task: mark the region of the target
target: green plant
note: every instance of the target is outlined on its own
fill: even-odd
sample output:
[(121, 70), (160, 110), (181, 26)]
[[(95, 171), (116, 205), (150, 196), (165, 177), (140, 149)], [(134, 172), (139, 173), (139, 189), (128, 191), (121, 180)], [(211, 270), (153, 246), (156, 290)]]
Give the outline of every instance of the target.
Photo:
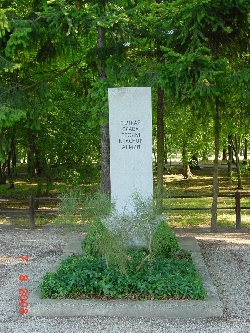
[(119, 213), (117, 214), (115, 210), (112, 210), (112, 213), (106, 218), (101, 220), (105, 226), (114, 233), (120, 235), (127, 245), (133, 247), (144, 247), (149, 250), (151, 242), (152, 237), (160, 221), (159, 217), (156, 215), (155, 210), (154, 203), (152, 198), (142, 198), (137, 192), (133, 196), (133, 212), (128, 213), (124, 212), (123, 214)]
[(103, 257), (105, 260), (107, 267), (112, 266), (116, 266), (119, 270), (124, 272), (126, 269), (126, 261), (127, 257), (125, 253), (125, 244), (121, 236), (112, 232), (108, 230), (100, 220), (101, 219), (96, 219), (90, 226), (87, 234), (82, 242), (82, 249), (84, 254), (90, 256), (98, 258)]
[(182, 250), (184, 249), (179, 249), (175, 254), (175, 258), (181, 260), (185, 260), (189, 262), (192, 262), (192, 256), (190, 251)]
[(113, 214), (105, 219), (96, 219), (90, 227), (88, 232), (82, 243), (83, 253), (96, 257), (104, 256), (107, 266), (112, 265), (117, 267), (122, 271), (126, 271), (126, 247), (138, 246), (147, 250), (147, 254), (136, 268), (138, 272), (151, 255), (162, 255), (169, 258), (174, 257), (175, 253), (180, 249), (176, 238), (170, 227), (168, 227), (167, 223), (155, 215), (152, 200), (144, 200), (138, 195), (134, 195), (134, 204), (135, 212), (129, 215)]
[(81, 189), (76, 187), (72, 187), (74, 188), (69, 188), (59, 196), (60, 200), (59, 204), (58, 205), (58, 215), (57, 222), (62, 223), (64, 223), (81, 222), (82, 218), (83, 211), (82, 208), (82, 201), (81, 199), (83, 195)]
[(58, 217), (57, 222), (60, 223), (73, 224), (71, 223), (85, 224), (92, 221), (96, 218), (107, 216), (111, 212), (112, 206), (109, 198), (101, 193), (95, 193), (95, 195), (89, 196), (87, 198), (85, 191), (79, 186), (75, 186), (77, 187), (69, 188), (59, 196), (60, 200), (58, 207)]
[(241, 164), (240, 163), (240, 168), (242, 175), (248, 176), (249, 178), (250, 172), (250, 161), (248, 160), (243, 160)]
[(87, 217), (98, 218), (103, 218), (111, 214), (112, 210), (113, 210), (113, 206), (109, 197), (109, 196), (106, 195), (100, 192), (96, 192), (94, 196), (90, 197), (86, 202), (85, 200), (85, 214)]
[(179, 245), (176, 237), (174, 233), (171, 228), (167, 225), (166, 221), (161, 221), (156, 230), (152, 238), (151, 247), (152, 254), (155, 256), (164, 256), (168, 258), (172, 258), (175, 256), (176, 252), (180, 250), (180, 246)]
[(83, 252), (85, 255), (89, 255), (94, 257), (98, 257), (101, 255), (98, 243), (103, 238), (108, 234), (108, 230), (107, 229), (99, 219), (96, 219), (90, 226), (88, 231), (86, 235), (81, 244)]
[(92, 298), (113, 299), (117, 298), (134, 299), (138, 300), (147, 299), (151, 300), (156, 299), (203, 299), (206, 293), (193, 264), (185, 260), (169, 259), (162, 257), (151, 257), (138, 272), (136, 269), (146, 254), (143, 250), (127, 250), (127, 269), (125, 273), (119, 271), (117, 267), (111, 266), (107, 267), (104, 259), (87, 256), (72, 256), (61, 262), (60, 266), (56, 272), (50, 272), (45, 275), (40, 285), (41, 293), (43, 298)]
[[(40, 286), (43, 297), (55, 298), (59, 297), (80, 298), (100, 298), (109, 299), (116, 298), (139, 299), (166, 299), (171, 298), (180, 299), (184, 298), (201, 299), (205, 297), (205, 291), (189, 255), (180, 249), (178, 242), (173, 232), (166, 222), (156, 217), (154, 213), (152, 202), (143, 201), (136, 196), (135, 201), (136, 214), (120, 216), (113, 214), (107, 218), (96, 218), (89, 228), (88, 232), (82, 243), (83, 256), (77, 257), (73, 256), (63, 261), (57, 271), (45, 275)], [(142, 237), (145, 246), (137, 249), (131, 248), (129, 242), (131, 236)]]

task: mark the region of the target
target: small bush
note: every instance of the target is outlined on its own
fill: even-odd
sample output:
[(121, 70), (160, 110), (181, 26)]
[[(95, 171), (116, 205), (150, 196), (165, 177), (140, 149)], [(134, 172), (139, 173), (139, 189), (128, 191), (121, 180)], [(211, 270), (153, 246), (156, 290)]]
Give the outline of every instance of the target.
[(58, 217), (56, 223), (62, 224), (61, 223), (70, 225), (75, 224), (87, 224), (97, 218), (103, 217), (109, 215), (112, 209), (112, 205), (109, 198), (101, 193), (95, 193), (95, 195), (90, 196), (86, 196), (85, 190), (78, 186), (78, 187), (69, 188), (63, 193), (59, 196), (60, 200), (58, 207)]
[(82, 220), (82, 212), (83, 214), (82, 206), (82, 202), (81, 198), (83, 194), (79, 188), (69, 188), (66, 192), (62, 193), (59, 197), (60, 198), (60, 202), (58, 204), (58, 216), (56, 222), (57, 223), (62, 224), (60, 223), (65, 224), (80, 223)]
[(90, 226), (86, 236), (85, 237), (82, 242), (81, 246), (84, 254), (96, 257), (100, 257), (102, 254), (100, 250), (100, 246), (99, 244), (108, 234), (109, 233), (107, 229), (99, 219), (96, 219)]
[(86, 236), (82, 242), (82, 246), (83, 254), (97, 258), (104, 258), (106, 263), (106, 267), (112, 266), (116, 266), (120, 271), (124, 272), (126, 269), (126, 263), (127, 257), (125, 251), (125, 245), (122, 237), (108, 230), (100, 220), (96, 219), (91, 225)]
[(175, 257), (176, 252), (180, 250), (180, 245), (179, 247), (178, 241), (174, 233), (171, 228), (167, 225), (166, 221), (161, 221), (156, 230), (152, 238), (151, 249), (153, 255), (156, 256), (163, 256), (167, 258), (171, 258)]

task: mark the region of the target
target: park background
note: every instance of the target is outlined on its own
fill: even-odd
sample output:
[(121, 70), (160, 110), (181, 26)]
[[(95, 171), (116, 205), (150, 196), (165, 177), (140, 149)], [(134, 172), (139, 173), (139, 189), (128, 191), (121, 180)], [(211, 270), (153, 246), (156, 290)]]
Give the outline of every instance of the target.
[[(233, 210), (220, 211), (220, 206), (233, 206), (232, 201), (218, 198), (222, 194), (234, 195), (236, 190), (249, 194), (249, 162), (247, 153), (249, 136), (249, 1), (191, 1), (187, 3), (181, 0), (171, 1), (94, 1), (33, 1), (29, 0), (13, 1), (3, 0), (0, 7), (0, 198), (26, 198), (32, 194), (37, 198), (47, 196), (58, 197), (71, 188), (81, 188), (81, 196), (89, 196), (100, 190), (108, 196), (110, 192), (109, 169), (108, 102), (107, 93), (109, 87), (136, 86), (151, 86), (153, 99), (153, 157), (155, 181), (155, 193), (157, 210), (167, 214), (172, 225), (211, 225), (211, 231), (217, 231), (217, 222), (231, 226), (235, 225), (235, 214)], [(209, 207), (206, 213), (194, 211), (177, 214), (170, 209), (187, 206), (189, 201), (179, 198), (173, 204), (173, 197), (179, 195), (212, 196), (212, 199), (189, 199), (190, 206)], [(201, 169), (191, 163), (194, 156), (200, 161)], [(246, 209), (246, 216), (242, 218), (245, 227), (249, 225)], [(250, 206), (246, 197), (243, 203), (245, 207)], [(173, 160), (178, 153), (178, 164)], [(204, 167), (212, 162), (212, 168)], [(49, 222), (46, 217), (41, 223)], [(197, 168), (190, 171), (190, 165)], [(5, 217), (3, 223), (9, 223)]]

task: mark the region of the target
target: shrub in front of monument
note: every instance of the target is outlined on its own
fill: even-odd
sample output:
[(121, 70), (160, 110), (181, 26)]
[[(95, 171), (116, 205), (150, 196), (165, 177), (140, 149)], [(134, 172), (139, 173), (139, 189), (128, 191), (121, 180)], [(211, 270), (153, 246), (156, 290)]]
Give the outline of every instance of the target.
[(97, 258), (104, 258), (107, 267), (111, 266), (116, 267), (122, 272), (124, 273), (126, 269), (126, 258), (127, 260), (126, 251), (126, 246), (123, 238), (119, 234), (109, 231), (99, 218), (96, 218), (89, 228), (88, 232), (82, 242), (82, 248), (84, 256), (89, 256)]
[(157, 216), (156, 211), (153, 200), (150, 198), (142, 198), (139, 193), (134, 193), (132, 202), (133, 210), (128, 212), (126, 211), (123, 213), (118, 213), (113, 209), (110, 215), (101, 218), (102, 223), (106, 226), (108, 230), (112, 231), (113, 233), (121, 235), (127, 246), (134, 247), (146, 247), (150, 252), (150, 245), (152, 241), (153, 234), (155, 233), (156, 229), (160, 222), (164, 218), (161, 216)]
[(88, 224), (92, 222), (95, 218), (99, 217), (103, 217), (109, 215), (112, 210), (112, 205), (109, 198), (101, 193), (98, 192), (91, 196), (86, 196), (86, 194), (82, 188), (78, 186), (70, 188), (59, 196), (60, 201), (58, 205), (58, 216), (55, 222), (57, 224), (66, 224), (70, 225), (77, 224)]
[[(121, 236), (107, 229), (100, 220), (96, 220), (91, 227), (86, 237), (82, 243), (83, 255), (79, 256), (72, 256), (63, 261), (57, 271), (47, 273), (40, 284), (41, 294), (43, 298), (72, 298), (83, 299), (94, 298), (107, 300), (112, 299), (153, 300), (166, 299), (204, 299), (206, 293), (189, 255), (180, 249), (176, 237), (164, 220), (159, 224), (154, 233), (149, 248), (133, 248), (126, 246)], [(160, 245), (156, 244), (160, 241)]]
[(163, 256), (169, 258), (174, 258), (176, 254), (180, 251), (180, 247), (176, 237), (172, 229), (167, 225), (166, 221), (161, 221), (156, 230), (152, 238), (151, 247), (151, 249), (152, 255), (157, 256)]

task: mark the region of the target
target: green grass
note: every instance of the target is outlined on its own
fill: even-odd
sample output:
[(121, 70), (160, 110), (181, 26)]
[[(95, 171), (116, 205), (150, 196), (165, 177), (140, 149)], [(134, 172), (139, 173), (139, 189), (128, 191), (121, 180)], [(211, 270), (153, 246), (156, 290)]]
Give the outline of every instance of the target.
[[(171, 210), (174, 208), (180, 208), (211, 207), (212, 197), (213, 172), (212, 168), (202, 168), (204, 169), (192, 171), (194, 176), (190, 179), (184, 180), (179, 172), (173, 175), (167, 173), (164, 177), (164, 214), (166, 214), (170, 225), (174, 227), (195, 227), (200, 226), (209, 227), (211, 219), (210, 210), (204, 211), (181, 211)], [(15, 184), (15, 188), (12, 190), (8, 189), (9, 185), (0, 185), (0, 198), (24, 198), (26, 202), (17, 201), (11, 204), (11, 208), (23, 208), (28, 209), (28, 198), (31, 194), (35, 195), (37, 190), (37, 183), (28, 181), (24, 175), (17, 177)], [(220, 195), (234, 194), (237, 190), (237, 185), (235, 172), (231, 179), (228, 179), (226, 167), (219, 170), (219, 179)], [(234, 209), (218, 209), (218, 227), (235, 227), (235, 214)], [(0, 215), (0, 224), (15, 224), (29, 226), (29, 220), (28, 216), (13, 214), (11, 218)], [(36, 224), (41, 225), (54, 224), (58, 225), (58, 220), (55, 215), (36, 213)], [(69, 185), (59, 181), (54, 184), (48, 196), (52, 197), (56, 197), (69, 188)], [(99, 183), (95, 180), (91, 183), (81, 184), (82, 191), (87, 195), (96, 192), (99, 187)], [(235, 203), (233, 198), (219, 198), (218, 207), (222, 208), (233, 207)], [(246, 228), (250, 228), (250, 210), (242, 210), (242, 227)], [(250, 194), (250, 179), (249, 175), (242, 176), (243, 188), (240, 192)], [(191, 198), (193, 199), (172, 198), (175, 196), (184, 196), (182, 195), (201, 196), (210, 196), (210, 198)], [(67, 226), (71, 225), (79, 225), (80, 221), (74, 218), (66, 222), (61, 220), (61, 224), (65, 223)], [(241, 205), (245, 207), (250, 207), (250, 198), (241, 198)], [(56, 202), (46, 203), (45, 209), (56, 208)], [(10, 206), (10, 204), (6, 204), (1, 203), (0, 210)], [(45, 182), (42, 187), (44, 196), (46, 187)]]
[[(173, 227), (210, 227), (211, 219), (210, 209), (212, 202), (212, 187), (213, 179), (212, 168), (206, 168), (197, 171), (193, 171), (194, 176), (188, 180), (184, 180), (180, 174), (174, 175), (166, 175), (164, 178), (165, 182), (164, 203), (164, 212), (167, 216), (169, 225)], [(234, 209), (235, 205), (235, 198), (218, 198), (218, 214), (217, 223), (218, 227), (226, 227), (235, 228), (235, 223), (236, 217)], [(237, 190), (237, 180), (228, 179), (227, 175), (227, 171), (225, 168), (219, 170), (219, 195), (225, 195), (234, 194)], [(250, 228), (250, 210), (242, 210), (241, 214), (242, 222), (241, 224), (243, 228)], [(250, 176), (242, 176), (243, 186), (243, 190), (240, 190), (241, 193), (250, 194)], [(202, 210), (198, 211), (194, 210), (171, 210), (174, 208), (209, 208), (208, 210)], [(241, 200), (241, 206), (250, 207), (250, 198), (243, 198)], [(175, 196), (194, 196), (193, 198), (172, 198)], [(205, 196), (203, 198), (195, 198), (195, 196)], [(226, 209), (230, 207), (233, 209)]]

